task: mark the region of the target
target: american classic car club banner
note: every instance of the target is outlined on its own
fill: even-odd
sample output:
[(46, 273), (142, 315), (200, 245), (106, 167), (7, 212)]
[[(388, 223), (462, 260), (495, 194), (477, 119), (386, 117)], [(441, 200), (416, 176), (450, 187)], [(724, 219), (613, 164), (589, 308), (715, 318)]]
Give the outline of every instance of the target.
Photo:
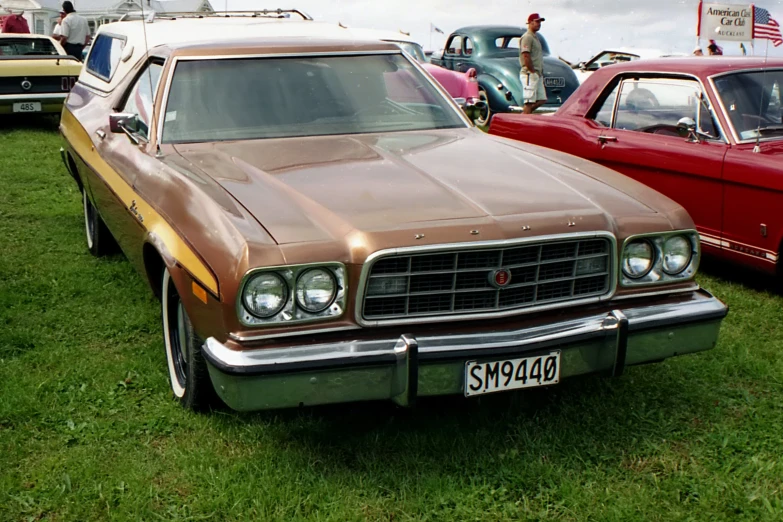
[(700, 38), (707, 39), (749, 42), (753, 40), (753, 5), (704, 3), (700, 2), (699, 7), (699, 17), (697, 34)]

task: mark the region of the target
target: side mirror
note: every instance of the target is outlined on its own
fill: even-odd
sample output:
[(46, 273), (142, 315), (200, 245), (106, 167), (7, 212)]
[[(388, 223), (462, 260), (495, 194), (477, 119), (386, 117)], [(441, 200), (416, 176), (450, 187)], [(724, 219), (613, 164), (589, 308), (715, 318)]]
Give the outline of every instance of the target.
[(138, 132), (138, 124), (137, 115), (130, 113), (116, 113), (110, 115), (109, 124), (111, 133), (124, 133), (128, 134)]
[(692, 118), (684, 117), (678, 120), (677, 127), (679, 134), (683, 137), (687, 137), (689, 142), (700, 142), (701, 138), (700, 134), (697, 130), (696, 122)]

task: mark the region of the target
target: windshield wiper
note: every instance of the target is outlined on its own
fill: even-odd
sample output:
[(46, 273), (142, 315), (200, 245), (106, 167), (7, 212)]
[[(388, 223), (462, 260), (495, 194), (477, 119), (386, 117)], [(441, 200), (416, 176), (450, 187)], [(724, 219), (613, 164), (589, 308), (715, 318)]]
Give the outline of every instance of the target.
[(774, 125), (770, 126), (763, 127), (756, 129), (759, 134), (769, 134), (783, 132), (783, 125)]

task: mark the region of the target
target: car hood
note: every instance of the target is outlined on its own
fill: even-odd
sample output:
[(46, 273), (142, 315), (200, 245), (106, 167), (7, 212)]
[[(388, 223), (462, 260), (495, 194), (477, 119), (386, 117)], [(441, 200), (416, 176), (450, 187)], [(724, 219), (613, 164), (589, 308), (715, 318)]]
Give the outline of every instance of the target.
[[(472, 128), (438, 131), (276, 139), (176, 145), (177, 152), (193, 166), (214, 179), (256, 218), (278, 244), (336, 240), (357, 232), (366, 235), (399, 232), (412, 237), (412, 232), (460, 225), (463, 229), (503, 224), (505, 230), (496, 234), (519, 237), (519, 227), (536, 223), (535, 234), (551, 231), (551, 223), (557, 223), (556, 231), (569, 232), (600, 230), (616, 232), (616, 219), (630, 216), (637, 220), (658, 213), (639, 199), (655, 202), (657, 194), (620, 175), (583, 161), (586, 166), (610, 173), (633, 190), (612, 187), (603, 180), (566, 166), (560, 153), (486, 135)], [(578, 222), (578, 229), (565, 228), (569, 222)]]

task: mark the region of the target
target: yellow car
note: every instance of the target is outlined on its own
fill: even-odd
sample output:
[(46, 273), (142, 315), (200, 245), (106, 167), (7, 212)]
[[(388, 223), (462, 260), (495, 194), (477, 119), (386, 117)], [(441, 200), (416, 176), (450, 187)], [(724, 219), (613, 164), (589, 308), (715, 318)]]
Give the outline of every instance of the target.
[(15, 113), (60, 113), (65, 99), (79, 76), (82, 66), (80, 61), (68, 55), (59, 43), (47, 36), (28, 34), (0, 34), (0, 116)]

